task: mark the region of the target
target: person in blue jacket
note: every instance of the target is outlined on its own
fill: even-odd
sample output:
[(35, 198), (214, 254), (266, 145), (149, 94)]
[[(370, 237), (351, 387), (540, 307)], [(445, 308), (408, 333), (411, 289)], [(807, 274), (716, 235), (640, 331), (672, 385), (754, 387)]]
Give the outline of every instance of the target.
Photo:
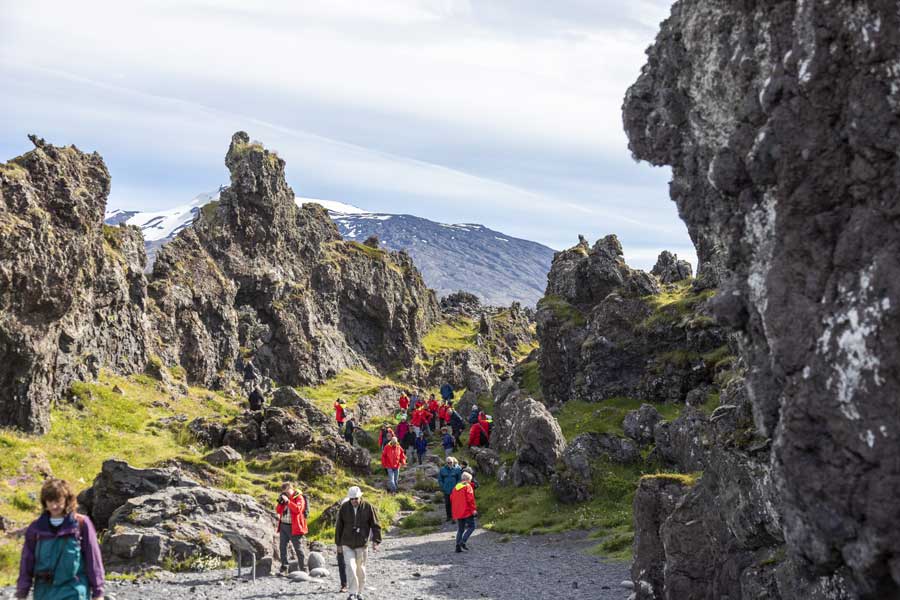
[(439, 390), (443, 400), (448, 401), (452, 400), (454, 396), (454, 392), (452, 386), (448, 383), (444, 383)]
[(417, 457), (417, 460), (419, 465), (423, 464), (424, 460), (427, 450), (427, 440), (424, 435), (424, 431), (420, 431), (418, 436), (415, 441), (415, 445)]
[(451, 509), (450, 496), (456, 484), (460, 482), (461, 478), (462, 470), (456, 458), (448, 455), (445, 465), (441, 467), (438, 476), (438, 482), (443, 494), (447, 521), (452, 522), (452, 513)]

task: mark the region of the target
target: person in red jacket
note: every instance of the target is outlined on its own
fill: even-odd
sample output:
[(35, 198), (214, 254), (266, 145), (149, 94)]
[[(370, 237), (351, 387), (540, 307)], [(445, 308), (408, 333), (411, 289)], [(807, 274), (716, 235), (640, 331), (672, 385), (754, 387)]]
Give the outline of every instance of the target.
[(386, 469), (388, 476), (388, 488), (391, 493), (397, 493), (398, 483), (399, 469), (406, 464), (406, 455), (396, 438), (392, 438), (383, 449), (381, 459), (382, 466)]
[(427, 424), (426, 410), (421, 407), (413, 411), (411, 420), (411, 424), (413, 428), (415, 435), (418, 436), (419, 431), (421, 431)]
[(287, 554), (288, 542), (293, 546), (298, 559), (299, 571), (305, 571), (305, 557), (302, 547), (302, 540), (308, 531), (307, 520), (309, 512), (308, 502), (305, 496), (295, 489), (290, 482), (285, 482), (282, 486), (282, 490), (275, 510), (278, 516), (278, 522), (276, 530), (279, 534), (281, 567), (280, 574), (286, 574), (289, 569), (289, 559)]
[(410, 401), (404, 391), (399, 398), (398, 403), (401, 411), (407, 412), (409, 408)]
[(439, 417), (438, 415), (440, 406), (438, 401), (436, 399), (434, 393), (431, 393), (426, 404), (426, 408), (432, 416), (432, 420), (429, 424), (429, 428), (432, 433), (437, 429), (438, 425)]
[(346, 419), (345, 402), (342, 398), (338, 398), (334, 404), (335, 416), (339, 431), (343, 434), (343, 429), (344, 423)]
[(413, 405), (414, 409), (418, 409), (425, 406), (425, 401), (421, 399), (421, 398), (418, 392), (415, 392), (412, 399), (413, 401)]
[(469, 446), (472, 447), (489, 446), (489, 432), (486, 424), (479, 421), (472, 425), (470, 429), (469, 440)]
[(451, 408), (448, 403), (444, 402), (439, 406), (438, 411), (438, 418), (440, 422), (439, 424), (442, 428), (448, 425), (451, 417)]
[(468, 551), (467, 542), (476, 527), (475, 517), (477, 516), (477, 509), (471, 473), (463, 472), (461, 476), (461, 481), (455, 485), (450, 495), (452, 518), (458, 522), (458, 529), (456, 539), (456, 552)]

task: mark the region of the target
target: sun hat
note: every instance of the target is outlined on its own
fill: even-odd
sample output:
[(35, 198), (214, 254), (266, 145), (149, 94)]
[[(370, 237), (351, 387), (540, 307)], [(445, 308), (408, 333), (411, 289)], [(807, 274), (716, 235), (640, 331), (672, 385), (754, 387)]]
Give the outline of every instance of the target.
[(357, 499), (362, 497), (362, 493), (361, 489), (357, 486), (351, 486), (348, 491), (348, 499)]

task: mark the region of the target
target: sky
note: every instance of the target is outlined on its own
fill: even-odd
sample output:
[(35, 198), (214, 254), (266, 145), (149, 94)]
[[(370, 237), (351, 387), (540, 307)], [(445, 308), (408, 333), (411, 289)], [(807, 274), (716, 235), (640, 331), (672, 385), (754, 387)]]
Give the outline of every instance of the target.
[(336, 200), (377, 212), (411, 214), (447, 223), (477, 223), (562, 250), (575, 244), (580, 233), (592, 241), (613, 232), (619, 236), (630, 265), (650, 269), (659, 251), (667, 248), (696, 265), (695, 251), (668, 195), (669, 170), (633, 161), (622, 129), (621, 106), (626, 88), (637, 78), (661, 20), (668, 16), (670, 0), (556, 0), (383, 0), (376, 2), (321, 0), (248, 2), (244, 0), (31, 0), (5, 3), (0, 14), (0, 155), (5, 161), (30, 149), (27, 133), (35, 133), (57, 145), (71, 144), (102, 154), (113, 177), (108, 208), (157, 210), (174, 207), (229, 182), (223, 159), (233, 131), (244, 130), (285, 159), (288, 180), (298, 196)]

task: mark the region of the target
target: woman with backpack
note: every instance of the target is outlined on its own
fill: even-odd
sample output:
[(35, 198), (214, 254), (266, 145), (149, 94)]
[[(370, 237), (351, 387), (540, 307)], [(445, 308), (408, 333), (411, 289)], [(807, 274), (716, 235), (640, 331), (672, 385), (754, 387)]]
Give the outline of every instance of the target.
[(76, 496), (70, 484), (64, 480), (52, 478), (44, 482), (39, 495), (43, 512), (26, 530), (15, 597), (22, 599), (27, 598), (33, 586), (35, 600), (60, 600), (70, 598), (85, 598), (102, 599), (104, 595), (105, 574), (95, 528), (88, 517), (76, 513)]

